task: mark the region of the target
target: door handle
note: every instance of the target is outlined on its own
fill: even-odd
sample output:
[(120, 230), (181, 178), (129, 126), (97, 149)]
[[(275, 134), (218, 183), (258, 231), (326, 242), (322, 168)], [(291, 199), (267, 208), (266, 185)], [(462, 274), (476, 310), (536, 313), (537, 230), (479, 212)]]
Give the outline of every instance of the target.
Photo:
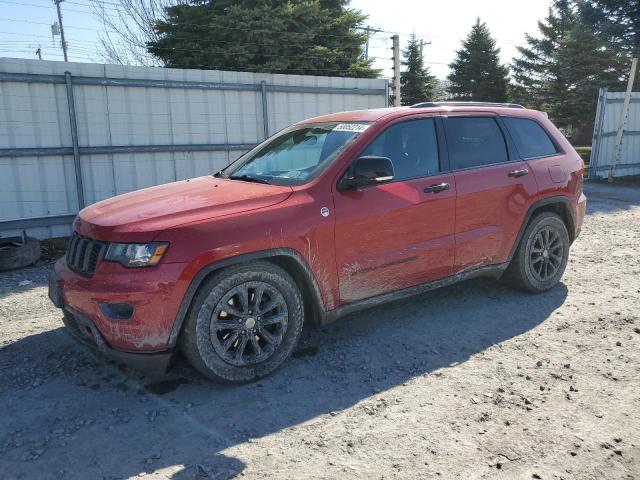
[(517, 169), (510, 172), (509, 172), (508, 176), (511, 177), (517, 178), (520, 177), (527, 175), (529, 173), (528, 169), (524, 168), (526, 169)]
[(449, 183), (441, 183), (439, 184), (434, 184), (430, 186), (425, 188), (424, 191), (426, 193), (437, 193), (443, 191), (448, 190), (450, 186)]

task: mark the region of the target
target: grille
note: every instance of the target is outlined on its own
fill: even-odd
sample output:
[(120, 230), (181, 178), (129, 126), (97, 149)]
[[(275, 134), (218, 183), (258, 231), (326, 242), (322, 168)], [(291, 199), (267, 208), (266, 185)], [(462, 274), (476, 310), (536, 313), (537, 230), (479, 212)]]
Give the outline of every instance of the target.
[(67, 250), (66, 257), (67, 264), (70, 269), (78, 273), (89, 276), (93, 275), (98, 263), (103, 257), (109, 244), (104, 242), (100, 242), (74, 233), (71, 239)]

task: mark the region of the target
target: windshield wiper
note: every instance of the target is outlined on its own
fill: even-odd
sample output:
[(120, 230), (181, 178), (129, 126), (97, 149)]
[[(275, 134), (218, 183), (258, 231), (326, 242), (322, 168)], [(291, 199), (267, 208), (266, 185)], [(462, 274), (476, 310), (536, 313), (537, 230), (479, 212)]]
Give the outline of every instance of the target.
[(268, 181), (261, 178), (256, 177), (245, 174), (236, 176), (232, 175), (227, 177), (234, 180), (238, 180), (263, 184), (270, 184)]

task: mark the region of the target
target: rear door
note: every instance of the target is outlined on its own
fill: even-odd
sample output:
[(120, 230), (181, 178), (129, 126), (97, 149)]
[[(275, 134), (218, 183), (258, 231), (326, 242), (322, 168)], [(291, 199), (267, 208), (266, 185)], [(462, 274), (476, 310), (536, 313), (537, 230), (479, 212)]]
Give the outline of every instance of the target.
[(452, 274), (454, 255), (455, 182), (452, 173), (442, 173), (441, 149), (443, 138), (438, 139), (437, 120), (433, 118), (422, 118), (394, 123), (377, 136), (360, 156), (371, 155), (388, 157), (393, 161), (395, 177), (391, 183), (335, 193), (335, 246), (341, 300), (343, 304), (437, 279)]
[(456, 246), (454, 271), (458, 272), (507, 261), (512, 246), (525, 215), (537, 190), (537, 184), (526, 163), (518, 158), (504, 130), (504, 125), (499, 117), (485, 114), (477, 115), (451, 116), (444, 119), (450, 165), (454, 173), (457, 191), (455, 237)]

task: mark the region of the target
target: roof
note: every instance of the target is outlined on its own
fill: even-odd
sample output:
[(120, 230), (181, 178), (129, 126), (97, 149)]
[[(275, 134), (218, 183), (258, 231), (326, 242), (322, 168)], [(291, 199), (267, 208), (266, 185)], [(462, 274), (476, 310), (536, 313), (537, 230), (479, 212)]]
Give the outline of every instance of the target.
[(316, 117), (304, 120), (297, 123), (321, 123), (344, 122), (374, 122), (388, 116), (399, 117), (427, 111), (440, 113), (447, 112), (487, 112), (504, 115), (525, 116), (533, 116), (531, 113), (540, 114), (540, 112), (530, 110), (516, 104), (504, 104), (481, 102), (428, 102), (408, 107), (396, 107), (340, 112)]
[(411, 108), (421, 108), (444, 107), (485, 107), (508, 108), (525, 109), (522, 105), (513, 103), (495, 102), (464, 101), (445, 101), (443, 102), (423, 102), (411, 106)]
[(382, 108), (374, 109), (339, 112), (307, 119), (298, 123), (314, 123), (347, 122), (367, 122), (376, 121), (391, 114), (403, 111), (410, 111), (410, 107), (399, 107), (395, 108)]

